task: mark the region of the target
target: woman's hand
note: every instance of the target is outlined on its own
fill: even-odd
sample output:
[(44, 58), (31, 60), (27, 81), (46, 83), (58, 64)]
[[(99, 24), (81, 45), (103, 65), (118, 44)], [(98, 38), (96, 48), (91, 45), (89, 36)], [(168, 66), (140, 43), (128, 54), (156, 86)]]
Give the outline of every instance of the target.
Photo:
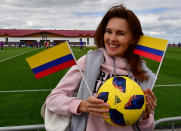
[(109, 104), (105, 103), (104, 102), (102, 99), (98, 99), (97, 96), (97, 94), (94, 94), (96, 95), (90, 97), (86, 100), (82, 100), (78, 108), (78, 112), (80, 113), (83, 112), (89, 112), (89, 113), (100, 117), (107, 118), (106, 114), (105, 113), (109, 112)]
[(152, 89), (146, 89), (148, 90), (144, 90), (144, 92), (146, 100), (146, 109), (143, 115), (143, 118), (142, 119), (144, 120), (148, 118), (149, 116), (149, 114), (153, 113), (154, 109), (155, 109), (157, 100), (154, 94), (151, 90)]

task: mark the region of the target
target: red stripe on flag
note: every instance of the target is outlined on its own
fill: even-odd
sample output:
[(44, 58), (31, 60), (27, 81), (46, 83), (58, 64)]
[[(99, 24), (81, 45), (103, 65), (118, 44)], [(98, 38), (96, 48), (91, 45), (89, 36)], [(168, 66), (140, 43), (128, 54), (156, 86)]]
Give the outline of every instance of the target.
[(162, 57), (157, 55), (156, 55), (146, 52), (136, 49), (135, 48), (134, 53), (148, 58), (156, 61), (160, 62)]
[(35, 75), (36, 79), (38, 79), (53, 73), (61, 70), (72, 66), (76, 64), (75, 61), (76, 60), (70, 60), (70, 61), (57, 65), (48, 69), (43, 71), (36, 74)]

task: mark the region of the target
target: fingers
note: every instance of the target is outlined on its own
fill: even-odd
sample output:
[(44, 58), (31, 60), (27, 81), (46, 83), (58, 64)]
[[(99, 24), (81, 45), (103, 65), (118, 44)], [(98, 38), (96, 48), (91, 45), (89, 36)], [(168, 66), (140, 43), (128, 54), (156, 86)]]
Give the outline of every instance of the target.
[(92, 96), (87, 99), (87, 106), (91, 108), (92, 107), (98, 108), (103, 107), (109, 107), (109, 104), (108, 103), (104, 103), (104, 100), (100, 99), (97, 98), (97, 94), (93, 96)]
[(107, 113), (100, 113), (90, 112), (90, 114), (94, 114), (93, 115), (101, 117), (107, 119), (109, 117), (105, 114)]
[(150, 96), (146, 96), (146, 102), (147, 100), (146, 105), (146, 110), (148, 114), (153, 113), (151, 112), (155, 109), (154, 108), (152, 104), (152, 100), (148, 97)]
[(152, 113), (154, 110), (155, 109), (157, 100), (153, 92), (149, 89), (148, 89), (144, 91), (146, 100), (146, 108), (147, 106), (146, 111), (148, 113)]
[(105, 103), (104, 102), (102, 99), (98, 99), (97, 97), (97, 93), (96, 95), (90, 97), (86, 100), (90, 103), (97, 104)]
[(152, 89), (147, 89), (147, 90), (151, 97), (156, 103), (157, 101), (157, 100), (154, 94), (151, 90)]
[(98, 108), (92, 107), (88, 107), (88, 111), (91, 112), (104, 113), (109, 112), (109, 108)]
[(104, 108), (109, 107), (109, 104), (107, 103), (92, 103), (94, 102), (90, 103), (88, 101), (87, 106), (90, 108), (97, 108), (106, 107)]
[(109, 112), (109, 104), (107, 103), (103, 103), (105, 102), (101, 99), (99, 99), (98, 100), (97, 95), (96, 95), (89, 97), (87, 100), (87, 109), (89, 113), (100, 117), (107, 118), (107, 117), (106, 113)]
[(148, 104), (150, 108), (150, 111), (153, 111), (156, 106), (156, 102), (149, 94), (148, 96)]

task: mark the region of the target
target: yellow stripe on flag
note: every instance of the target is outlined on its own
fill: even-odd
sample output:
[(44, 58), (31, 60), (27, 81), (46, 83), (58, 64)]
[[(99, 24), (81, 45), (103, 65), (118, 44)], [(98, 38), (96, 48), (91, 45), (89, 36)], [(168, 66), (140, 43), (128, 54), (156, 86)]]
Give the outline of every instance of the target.
[(26, 59), (29, 64), (31, 68), (32, 69), (39, 66), (49, 62), (58, 58), (62, 57), (66, 55), (71, 54), (71, 50), (70, 50), (67, 42), (60, 44), (54, 47), (48, 49), (44, 51), (30, 57), (26, 58)]
[(167, 40), (156, 38), (145, 36), (141, 36), (140, 41), (139, 39), (138, 45), (146, 46), (147, 47), (156, 49), (160, 50), (165, 51), (165, 49), (167, 45), (168, 40)]

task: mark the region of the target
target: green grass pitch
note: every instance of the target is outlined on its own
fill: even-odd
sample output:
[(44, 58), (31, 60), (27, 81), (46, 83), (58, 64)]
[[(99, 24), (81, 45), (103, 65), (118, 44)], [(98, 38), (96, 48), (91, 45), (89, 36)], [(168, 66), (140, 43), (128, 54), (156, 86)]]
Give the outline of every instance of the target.
[[(68, 69), (63, 70), (37, 80), (34, 76), (30, 68), (25, 59), (41, 51), (46, 50), (43, 48), (34, 50), (34, 48), (20, 47), (22, 48), (4, 48), (4, 51), (0, 51), (0, 91), (18, 90), (22, 90), (53, 89), (64, 75)], [(174, 47), (169, 47), (167, 50), (158, 78), (156, 85), (161, 85), (180, 84), (180, 86), (174, 86), (154, 87), (153, 90), (158, 100), (156, 109), (155, 110), (155, 120), (165, 117), (170, 117), (181, 116), (181, 106), (180, 102), (181, 98), (180, 94), (181, 90), (181, 82), (180, 78), (181, 72), (180, 68), (181, 58), (181, 49)], [(43, 120), (40, 115), (40, 111), (41, 107), (50, 91), (39, 91), (35, 92), (12, 92), (6, 93), (0, 92), (0, 99), (1, 103), (0, 106), (0, 115), (1, 119), (0, 122), (0, 127), (5, 126), (17, 126), (22, 125), (43, 124)], [(81, 56), (87, 53), (90, 48), (86, 48), (80, 49), (80, 47), (71, 47), (77, 60)], [(147, 64), (155, 73), (160, 63), (150, 60), (146, 59)], [(19, 54), (23, 54), (16, 57), (9, 59), (8, 58), (18, 55)], [(27, 51), (30, 52), (23, 53)]]

